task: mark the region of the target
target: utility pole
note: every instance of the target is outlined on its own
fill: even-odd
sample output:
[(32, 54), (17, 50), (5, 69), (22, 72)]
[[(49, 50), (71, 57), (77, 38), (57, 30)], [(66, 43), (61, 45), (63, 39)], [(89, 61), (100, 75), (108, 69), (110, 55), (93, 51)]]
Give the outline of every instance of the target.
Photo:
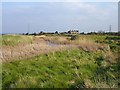
[(28, 22), (28, 35), (30, 31), (30, 24)]
[(111, 23), (109, 26), (109, 34), (111, 31)]

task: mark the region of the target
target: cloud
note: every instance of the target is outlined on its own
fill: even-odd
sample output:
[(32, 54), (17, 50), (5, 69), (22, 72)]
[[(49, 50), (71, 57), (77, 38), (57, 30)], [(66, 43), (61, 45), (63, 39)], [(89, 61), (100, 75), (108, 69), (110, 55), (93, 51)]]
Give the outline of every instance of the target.
[[(63, 3), (63, 7), (71, 12), (76, 13), (74, 12), (79, 12), (79, 15), (83, 14), (84, 15), (87, 17), (89, 16), (90, 17), (94, 17), (99, 19), (103, 19), (104, 17), (110, 17), (108, 16), (112, 13), (110, 12), (112, 8), (108, 8), (107, 6), (103, 8), (102, 9), (102, 4), (101, 7), (97, 7), (100, 5), (96, 5), (92, 3), (83, 3), (81, 2), (77, 3), (79, 2), (75, 2), (73, 3)], [(104, 18), (106, 19), (108, 18)]]
[(87, 11), (93, 10), (91, 11), (95, 10), (95, 7), (94, 6), (89, 4), (83, 3), (73, 2), (75, 3), (70, 3), (65, 5), (65, 7), (71, 10), (86, 10), (84, 11), (88, 10)]
[[(41, 3), (43, 2), (37, 3), (32, 2), (30, 3), (12, 3), (14, 4), (9, 3), (5, 3), (5, 5), (3, 5), (4, 10), (3, 21), (4, 28), (3, 29), (9, 32), (9, 30), (16, 32), (15, 30), (19, 29), (22, 33), (23, 32), (28, 29), (26, 28), (28, 23), (32, 24), (31, 25), (31, 31), (36, 31), (40, 29), (48, 31), (60, 30), (65, 30), (68, 28), (79, 28), (84, 31), (94, 30), (101, 29), (102, 31), (103, 27), (108, 27), (109, 24), (112, 24), (112, 29), (113, 27), (116, 31), (117, 24), (115, 23), (117, 23), (116, 18), (117, 20), (117, 2), (116, 4), (112, 3), (101, 3), (77, 2), (66, 2), (62, 3), (58, 2), (49, 2)], [(116, 25), (113, 25), (114, 24)]]

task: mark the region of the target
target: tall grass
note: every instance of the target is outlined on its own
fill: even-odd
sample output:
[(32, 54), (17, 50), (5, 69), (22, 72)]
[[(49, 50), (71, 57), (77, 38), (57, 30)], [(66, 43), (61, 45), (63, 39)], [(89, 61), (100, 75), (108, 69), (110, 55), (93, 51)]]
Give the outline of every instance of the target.
[(0, 37), (0, 42), (2, 42), (2, 45), (11, 46), (18, 45), (16, 44), (22, 43), (31, 42), (32, 40), (32, 36), (28, 36), (20, 35), (2, 35), (1, 39)]
[[(3, 77), (2, 80), (3, 85), (1, 86), (4, 88), (56, 88), (114, 88), (118, 87), (118, 80), (120, 79), (119, 74), (119, 61), (120, 57), (117, 55), (120, 50), (116, 51), (118, 48), (119, 50), (119, 42), (114, 40), (115, 39), (111, 40), (106, 39), (107, 36), (101, 36), (91, 35), (93, 36), (87, 35), (81, 35), (74, 39), (76, 40), (72, 40), (66, 36), (49, 36), (42, 39), (42, 41), (38, 37), (35, 41), (32, 39), (33, 40), (31, 44), (24, 44), (28, 46), (23, 46), (21, 47), (26, 49), (24, 50), (32, 54), (28, 54), (32, 56), (33, 57), (26, 58), (28, 59), (22, 58), (19, 60), (17, 59), (14, 61), (7, 62), (3, 63), (2, 72)], [(21, 39), (20, 38), (20, 42), (18, 37), (17, 41), (15, 41), (15, 40), (16, 35), (13, 39), (12, 37), (9, 43), (9, 40), (5, 39), (8, 44), (3, 44), (7, 46), (16, 45), (21, 42), (26, 41)], [(52, 49), (47, 47), (45, 43), (42, 43), (44, 40), (47, 41), (60, 45), (60, 48), (54, 46)], [(43, 50), (43, 48), (45, 53), (42, 52), (42, 54), (38, 51), (42, 51)], [(72, 45), (74, 45), (74, 47), (68, 47)], [(11, 44), (11, 42), (16, 42), (13, 44)], [(61, 45), (63, 45), (66, 47), (61, 47)], [(21, 53), (21, 49), (19, 49), (20, 51)], [(35, 53), (33, 54), (33, 50)], [(35, 55), (37, 56), (33, 56), (31, 55)], [(37, 42), (39, 41), (40, 43)]]
[[(79, 88), (77, 87), (84, 88), (82, 87), (88, 88), (88, 87), (92, 88), (97, 87), (98, 83), (102, 85), (101, 80), (102, 80), (102, 76), (101, 78), (97, 78), (99, 77), (94, 75), (98, 75), (102, 72), (97, 72), (99, 71), (98, 69), (102, 70), (98, 64), (97, 62), (101, 62), (102, 63), (103, 61), (107, 63), (108, 64), (107, 68), (109, 65), (109, 62), (106, 61), (105, 58), (101, 57), (102, 54), (103, 56), (102, 52), (98, 51), (99, 52), (88, 52), (77, 49), (71, 49), (73, 50), (68, 50), (59, 52), (51, 53), (43, 55), (36, 56), (32, 58), (26, 60), (12, 61), (8, 63), (4, 63), (3, 66), (3, 73), (2, 71), (3, 79), (2, 77), (3, 83), (3, 88), (37, 88), (35, 87), (44, 88)], [(112, 80), (109, 82), (105, 82), (107, 86), (112, 87), (114, 87), (113, 84), (116, 86), (116, 83), (112, 82)], [(108, 72), (112, 75), (114, 75), (114, 73), (111, 73), (110, 69), (107, 69)], [(105, 73), (101, 73), (104, 75), (109, 74)], [(114, 79), (115, 80), (116, 80), (116, 76)], [(111, 78), (113, 79), (113, 77), (109, 77)], [(113, 68), (112, 68), (112, 69), (116, 70)], [(97, 57), (96, 55), (97, 53)]]

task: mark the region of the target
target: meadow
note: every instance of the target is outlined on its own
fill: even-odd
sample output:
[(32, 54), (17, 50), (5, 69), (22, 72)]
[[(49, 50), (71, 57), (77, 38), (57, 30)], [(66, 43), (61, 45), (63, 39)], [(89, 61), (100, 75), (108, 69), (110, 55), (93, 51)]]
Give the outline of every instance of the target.
[[(1, 40), (2, 42), (2, 51), (3, 55), (2, 60), (3, 61), (2, 66), (2, 88), (56, 88), (118, 88), (120, 84), (120, 79), (119, 75), (120, 71), (120, 55), (119, 57), (120, 49), (120, 36), (98, 35), (47, 35), (46, 37), (40, 38), (42, 37), (19, 35), (3, 35)], [(16, 53), (19, 55), (13, 54), (8, 55), (9, 50), (14, 50), (12, 51)]]

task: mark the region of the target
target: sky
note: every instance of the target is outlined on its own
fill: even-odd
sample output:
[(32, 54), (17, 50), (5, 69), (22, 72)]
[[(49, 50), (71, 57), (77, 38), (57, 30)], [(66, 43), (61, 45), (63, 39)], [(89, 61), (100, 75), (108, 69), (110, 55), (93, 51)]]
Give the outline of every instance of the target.
[(116, 2), (3, 2), (2, 5), (2, 33), (24, 33), (28, 32), (30, 33), (43, 31), (46, 32), (53, 32), (57, 31), (59, 32), (63, 32), (67, 31), (71, 29), (78, 29), (80, 33), (81, 32), (85, 32), (104, 31), (108, 32), (109, 30), (109, 26), (111, 23), (112, 29), (112, 31), (118, 31), (118, 3)]
[(120, 0), (0, 0), (3, 2), (118, 2)]

